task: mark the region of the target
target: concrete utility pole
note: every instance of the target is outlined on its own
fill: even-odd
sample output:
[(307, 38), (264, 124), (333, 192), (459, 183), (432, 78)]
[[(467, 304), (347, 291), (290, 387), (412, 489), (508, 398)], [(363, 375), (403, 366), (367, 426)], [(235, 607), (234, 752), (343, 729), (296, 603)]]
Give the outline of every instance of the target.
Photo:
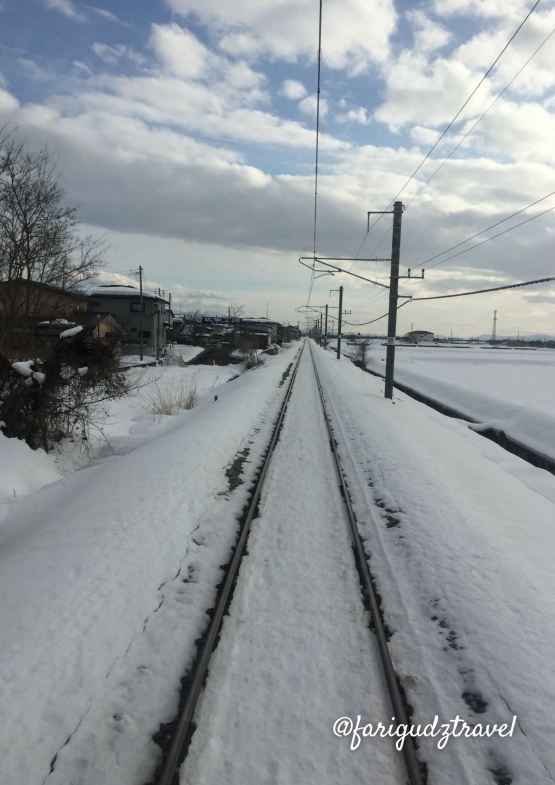
[(325, 347), (327, 350), (328, 338), (328, 304), (326, 304), (325, 307), (325, 334), (324, 339)]
[(398, 299), (398, 286), (400, 251), (402, 213), (404, 208), (401, 201), (394, 202), (391, 264), (389, 310), (386, 358), (386, 365), (384, 397), (392, 400), (393, 394), (394, 363), (395, 357), (395, 345)]
[(337, 345), (337, 359), (340, 359), (341, 343), (342, 322), (343, 300), (343, 286), (339, 286), (339, 306), (338, 313), (339, 311), (338, 322)]
[(493, 326), (492, 331), (492, 341), (496, 341), (496, 330), (497, 314), (497, 310), (494, 310)]
[(143, 295), (143, 281), (142, 283), (143, 270), (142, 266), (139, 266), (140, 297), (140, 360), (143, 361), (143, 310), (144, 306)]

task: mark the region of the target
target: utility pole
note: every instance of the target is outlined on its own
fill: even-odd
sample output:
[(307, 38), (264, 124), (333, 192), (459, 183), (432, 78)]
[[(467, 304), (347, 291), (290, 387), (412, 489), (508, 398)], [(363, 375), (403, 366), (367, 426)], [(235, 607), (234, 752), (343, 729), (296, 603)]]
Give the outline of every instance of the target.
[(168, 331), (170, 328), (170, 322), (171, 324), (171, 328), (173, 333), (173, 320), (171, 314), (171, 298), (172, 296), (170, 291), (169, 296), (168, 317)]
[(492, 331), (492, 342), (497, 340), (496, 339), (496, 330), (497, 314), (497, 310), (494, 310), (493, 326)]
[(324, 339), (325, 347), (327, 350), (328, 338), (327, 340), (328, 332), (328, 304), (326, 304), (325, 307), (325, 332)]
[(143, 295), (143, 270), (142, 266), (139, 266), (140, 297), (140, 360), (143, 361), (143, 310), (144, 306)]
[(394, 363), (395, 357), (395, 345), (398, 299), (398, 286), (400, 251), (402, 213), (404, 208), (401, 201), (394, 202), (391, 264), (388, 331), (387, 339), (385, 385), (384, 397), (392, 400), (393, 394)]
[(341, 343), (342, 322), (343, 300), (343, 286), (339, 286), (339, 306), (338, 313), (339, 311), (338, 322), (337, 345), (337, 359), (340, 359)]

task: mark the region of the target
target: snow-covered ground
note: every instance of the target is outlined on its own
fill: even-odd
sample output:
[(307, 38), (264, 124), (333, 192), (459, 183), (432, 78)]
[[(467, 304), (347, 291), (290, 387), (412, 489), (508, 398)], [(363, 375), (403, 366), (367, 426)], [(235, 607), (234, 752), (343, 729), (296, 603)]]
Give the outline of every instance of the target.
[[(535, 351), (485, 349), (475, 346), (461, 348), (425, 347), (420, 345), (415, 347), (397, 347), (395, 358), (395, 380), (454, 409), (480, 423), (480, 429), (493, 428), (502, 431), (511, 438), (555, 460), (555, 350), (539, 349)], [(369, 351), (368, 369), (384, 374), (386, 348), (378, 341)], [(345, 354), (353, 350), (345, 341)]]
[[(286, 388), (279, 385), (299, 345), (267, 359), (265, 366), (225, 383), (237, 368), (173, 367), (132, 371), (165, 387), (198, 372), (198, 406), (171, 418), (145, 413), (147, 386), (107, 410), (104, 428), (111, 446), (95, 441), (93, 463), (51, 482), (64, 468), (45, 455), (5, 438), (16, 452), (1, 465), (8, 470), (26, 455), (30, 485), (16, 496), (7, 484), (0, 514), (0, 782), (12, 785), (142, 785), (151, 779), (159, 754), (151, 734), (175, 716), (180, 679), (192, 660), (237, 527), (236, 522)], [(429, 768), (429, 785), (547, 785), (555, 780), (553, 652), (555, 648), (555, 477), (528, 464), (470, 430), (465, 423), (444, 416), (398, 392), (394, 402), (383, 400), (381, 380), (314, 347), (353, 501), (391, 634), (391, 651), (417, 723), (448, 722), (459, 716), (472, 725), (517, 721), (512, 738), (454, 738), (440, 751), (434, 739), (419, 739), (420, 753)], [(345, 716), (389, 724), (391, 717), (352, 561), (345, 519), (306, 348), (236, 591), (197, 717), (199, 725), (181, 776), (186, 785), (334, 784), (364, 781), (402, 783), (398, 757), (388, 740), (366, 738), (353, 753), (347, 739), (333, 735), (334, 720)], [(43, 470), (48, 484), (36, 492)], [(233, 489), (238, 471), (246, 481)]]
[[(555, 477), (528, 464), (470, 430), (465, 423), (444, 416), (398, 391), (394, 403), (383, 399), (382, 382), (344, 360), (314, 348), (336, 423), (336, 435), (362, 531), (382, 598), (388, 625), (393, 632), (391, 649), (409, 699), (415, 709), (415, 722), (430, 722), (437, 713), (445, 722), (459, 715), (471, 724), (518, 721), (512, 739), (452, 739), (440, 753), (431, 740), (421, 739), (422, 754), (430, 768), (429, 784), (511, 782), (515, 785), (552, 783), (555, 778), (554, 718), (555, 678), (552, 663), (555, 646)], [(361, 713), (368, 713), (361, 699)]]
[(178, 353), (185, 362), (189, 362), (194, 359), (200, 354), (205, 351), (206, 347), (198, 346), (193, 346), (177, 344), (172, 345), (172, 351)]
[[(266, 444), (276, 410), (286, 388), (278, 385), (298, 346), (267, 359), (265, 366), (224, 384), (236, 372), (223, 368), (200, 368), (201, 397), (196, 407), (177, 416), (154, 419), (144, 412), (144, 392), (113, 405), (105, 426), (112, 447), (93, 465), (71, 473), (27, 496), (12, 497), (0, 509), (0, 739), (1, 781), (13, 785), (127, 783), (141, 785), (151, 777), (160, 752), (151, 739), (160, 722), (168, 722), (176, 711), (179, 681), (194, 654), (194, 642), (208, 620), (204, 610), (209, 608), (236, 529), (236, 517), (245, 502), (248, 482), (231, 491), (226, 470), (239, 452), (245, 478), (251, 476)], [(145, 373), (163, 373), (158, 383), (165, 383), (178, 374), (200, 372), (195, 368), (148, 369)], [(48, 457), (29, 451), (28, 471)]]

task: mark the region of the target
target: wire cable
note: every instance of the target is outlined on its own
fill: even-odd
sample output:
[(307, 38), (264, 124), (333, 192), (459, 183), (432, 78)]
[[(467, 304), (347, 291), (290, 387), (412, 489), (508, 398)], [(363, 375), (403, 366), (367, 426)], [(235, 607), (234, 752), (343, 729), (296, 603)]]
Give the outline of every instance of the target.
[[(422, 263), (422, 266), (439, 257), (444, 255), (486, 232), (515, 217), (530, 208), (538, 204), (551, 196), (555, 195), (555, 191), (554, 191), (506, 217), (475, 234), (465, 240), (458, 243), (442, 252), (431, 257)], [(431, 265), (428, 269), (431, 269), (441, 263), (440, 262), (435, 265)], [(420, 264), (415, 266), (420, 266)]]
[(493, 292), (522, 287), (541, 283), (553, 281), (555, 280), (555, 276), (514, 284), (480, 290), (458, 293), (447, 295), (411, 298), (410, 302), (441, 299), (451, 298)]
[[(391, 201), (386, 209), (386, 212), (391, 207), (415, 176), (436, 148), (463, 111), (477, 91), (486, 79), (531, 15), (539, 4), (540, 0), (537, 0), (501, 51), (453, 118), (417, 167), (397, 194)], [(364, 245), (369, 234), (376, 225), (382, 219), (380, 215), (368, 229), (361, 245), (356, 255), (357, 257)], [(375, 250), (379, 247), (387, 235), (386, 233)], [(371, 255), (375, 252), (374, 250)]]
[(322, 38), (322, 8), (323, 0), (320, 0), (319, 7), (319, 30), (317, 60), (317, 92), (316, 99), (317, 103), (316, 108), (316, 136), (315, 159), (315, 181), (314, 204), (314, 226), (313, 249), (314, 260), (307, 303), (309, 305), (313, 287), (315, 275), (314, 271), (316, 260), (317, 222), (317, 206), (318, 184), (319, 137), (320, 115), (321, 72), (322, 48), (321, 50)]
[[(396, 308), (398, 310), (408, 304), (418, 301), (422, 301), (442, 299), (452, 298), (499, 291), (511, 289), (548, 282), (555, 281), (555, 276), (514, 284), (480, 290), (458, 293), (447, 295), (413, 298), (403, 303)], [(352, 326), (365, 326), (378, 321), (388, 316), (388, 312), (368, 322), (360, 323), (353, 323), (345, 321), (343, 323)]]
[(475, 249), (515, 229), (532, 221), (545, 214), (555, 210), (555, 206), (553, 206), (505, 230), (485, 240), (444, 259), (424, 269), (427, 270), (432, 269), (443, 263), (459, 256)]

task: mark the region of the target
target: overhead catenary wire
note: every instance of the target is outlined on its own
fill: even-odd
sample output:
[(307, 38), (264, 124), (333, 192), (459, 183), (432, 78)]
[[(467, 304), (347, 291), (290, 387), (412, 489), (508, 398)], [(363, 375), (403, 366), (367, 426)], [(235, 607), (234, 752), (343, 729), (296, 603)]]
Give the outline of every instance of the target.
[(320, 111), (321, 76), (322, 45), (322, 10), (323, 0), (319, 1), (319, 30), (317, 60), (317, 82), (316, 105), (316, 134), (315, 157), (315, 179), (314, 202), (314, 221), (313, 244), (313, 252), (314, 260), (307, 303), (309, 305), (314, 283), (315, 274), (317, 231), (317, 208), (318, 186), (319, 141)]
[[(539, 4), (540, 0), (537, 0), (506, 44), (455, 115), (397, 194), (391, 201), (386, 209), (387, 212), (393, 204), (403, 192), (454, 124), (480, 87), (487, 78), (502, 56), (524, 25)], [(368, 229), (358, 250), (355, 259), (360, 253), (371, 231), (381, 219), (381, 214)], [(551, 33), (512, 80), (513, 81), (528, 63), (535, 55), (551, 35)], [(371, 255), (373, 255), (390, 231), (389, 229), (374, 250)], [(354, 265), (354, 261), (350, 268), (352, 269)], [(432, 177), (437, 173), (438, 169), (432, 176)], [(507, 89), (511, 82), (505, 89)]]
[[(425, 297), (415, 297), (407, 300), (403, 303), (397, 306), (397, 310), (412, 302), (452, 298), (466, 296), (495, 292), (523, 287), (548, 282), (555, 281), (555, 276), (512, 284), (505, 285), (498, 287), (494, 287), (480, 290), (476, 290), (445, 295), (440, 295)], [(357, 324), (345, 321), (344, 323), (353, 326), (365, 326), (378, 321), (388, 316), (388, 312), (380, 316), (367, 322)]]
[[(442, 140), (461, 114), (480, 87), (486, 79), (533, 12), (541, 0), (537, 0), (492, 64), (482, 77), (476, 86), (452, 119), (428, 152), (420, 163), (397, 194), (388, 205), (387, 210), (391, 207), (415, 176)], [(369, 229), (370, 232), (381, 218), (381, 214)]]
[[(555, 195), (555, 191), (553, 191), (523, 208), (522, 208), (503, 219), (478, 232), (464, 240), (439, 253), (434, 255), (418, 265), (413, 265), (419, 267), (427, 264), (427, 263), (436, 259), (463, 245), (488, 231), (513, 218), (550, 197)], [(532, 217), (531, 220), (544, 214), (547, 210)], [(432, 269), (443, 262), (438, 262), (438, 263), (425, 269)], [(516, 224), (514, 228), (522, 224)]]
[(475, 249), (503, 235), (540, 217), (545, 214), (555, 210), (555, 205), (513, 226), (486, 239), (481, 242), (450, 256), (445, 259), (441, 260), (435, 264), (425, 268), (426, 270), (433, 269), (441, 264)]
[[(460, 140), (451, 151), (423, 184), (414, 196), (410, 199), (405, 208), (406, 210), (442, 168), (453, 155), (502, 96), (509, 88), (552, 36), (555, 32), (555, 27), (551, 31), (533, 53), (512, 78), (498, 94), (492, 102)], [(375, 253), (391, 231), (390, 227), (371, 253), (371, 256)], [(363, 242), (358, 252), (362, 250)]]

